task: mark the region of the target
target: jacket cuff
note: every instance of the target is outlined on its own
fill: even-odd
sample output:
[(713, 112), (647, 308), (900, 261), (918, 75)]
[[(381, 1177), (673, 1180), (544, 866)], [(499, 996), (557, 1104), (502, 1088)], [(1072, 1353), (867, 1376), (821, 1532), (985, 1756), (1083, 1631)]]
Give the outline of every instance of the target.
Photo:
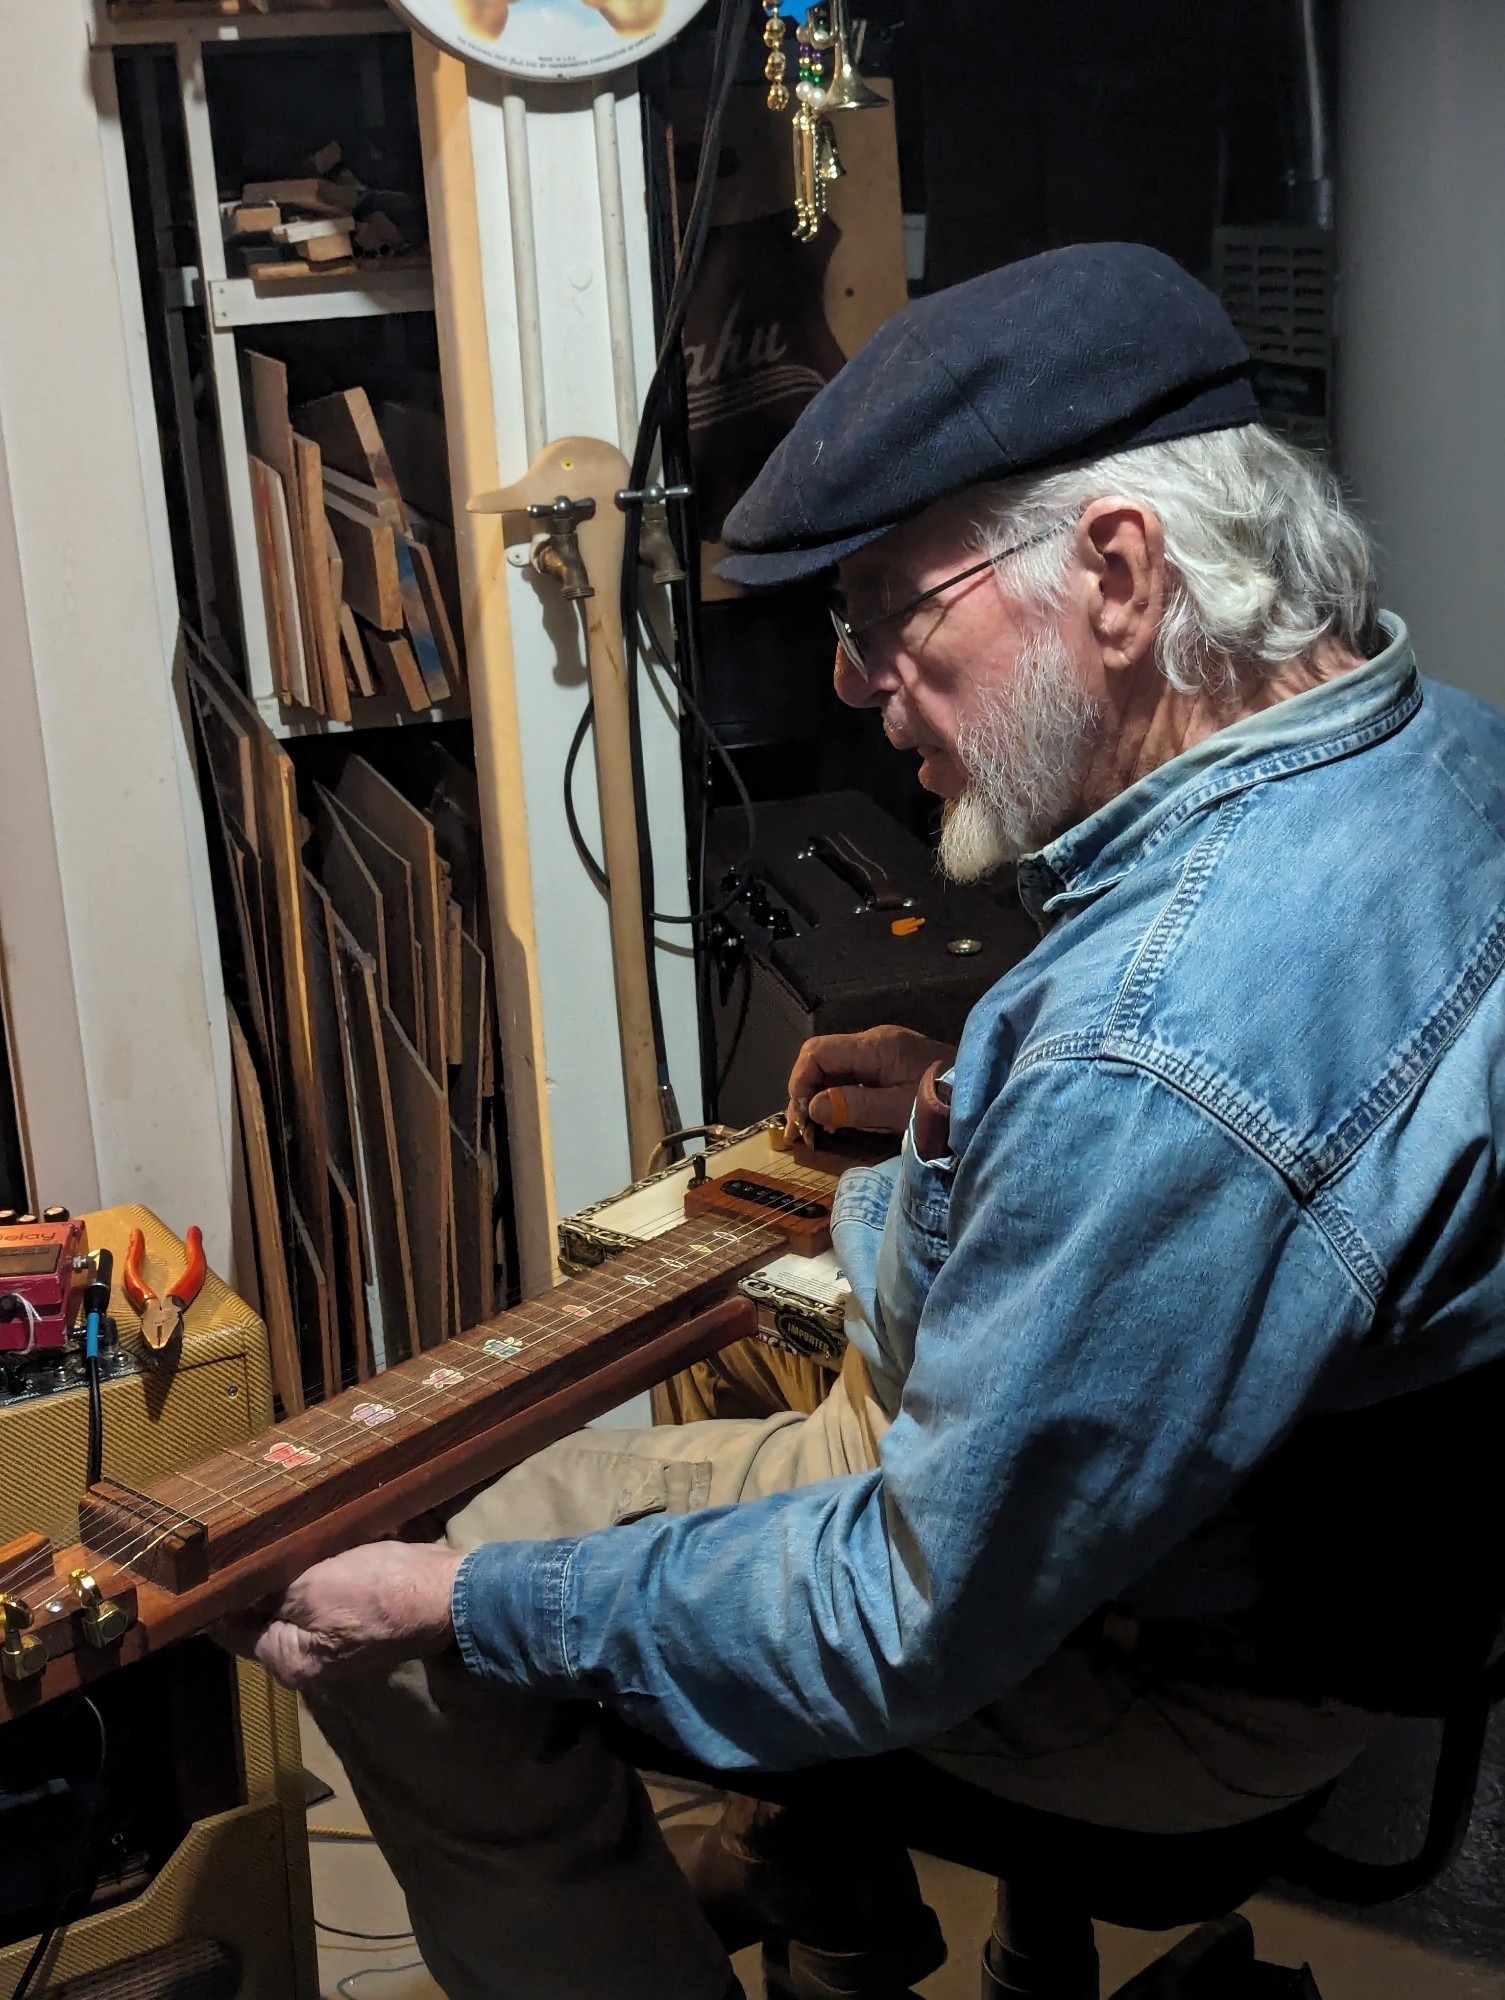
[(466, 1555), (456, 1573), (451, 1592), (451, 1614), (456, 1641), (467, 1667), (479, 1677), (493, 1683), (568, 1698), (579, 1695), (564, 1636), (564, 1605), (578, 1540), (571, 1538), (552, 1541), (485, 1544)]

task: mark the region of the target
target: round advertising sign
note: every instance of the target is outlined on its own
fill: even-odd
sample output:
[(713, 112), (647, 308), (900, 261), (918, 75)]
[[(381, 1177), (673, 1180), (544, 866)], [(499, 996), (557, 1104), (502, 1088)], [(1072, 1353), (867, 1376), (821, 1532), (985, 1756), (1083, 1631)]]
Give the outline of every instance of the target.
[(454, 54), (513, 75), (554, 80), (595, 76), (635, 62), (664, 45), (698, 13), (706, 0), (391, 0), (391, 4), (417, 29)]

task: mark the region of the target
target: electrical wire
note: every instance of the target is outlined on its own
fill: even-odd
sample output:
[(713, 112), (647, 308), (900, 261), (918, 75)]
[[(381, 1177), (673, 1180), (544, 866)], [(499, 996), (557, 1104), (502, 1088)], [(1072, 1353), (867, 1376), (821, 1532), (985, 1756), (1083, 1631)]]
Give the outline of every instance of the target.
[(412, 1930), (396, 1933), (368, 1933), (336, 1926), (315, 1917), (316, 1929), (336, 1936), (349, 1938), (362, 1943), (388, 1943), (397, 1944), (414, 1941), (416, 1935)]
[(354, 1990), (356, 1982), (375, 1976), (389, 1975), (416, 1969), (424, 1969), (424, 1961), (419, 1958), (391, 1966), (370, 1966), (361, 1968), (345, 1976), (337, 1982), (336, 1993), (346, 2000), (357, 2000)]
[[(746, 824), (749, 859), (756, 847), (756, 805), (737, 765), (670, 658), (645, 611), (640, 613), (643, 634), (655, 663), (666, 674), (702, 740), (722, 762), (733, 783)], [(574, 798), (574, 772), (593, 722), (593, 703), (588, 702), (574, 733), (565, 760), (564, 799), (567, 825), (576, 853), (596, 886), (605, 892), (609, 887), (609, 875), (590, 847), (579, 821)], [(746, 882), (747, 863), (735, 870), (733, 883), (717, 901), (685, 913), (648, 912), (653, 924), (694, 926), (711, 922), (733, 904)]]

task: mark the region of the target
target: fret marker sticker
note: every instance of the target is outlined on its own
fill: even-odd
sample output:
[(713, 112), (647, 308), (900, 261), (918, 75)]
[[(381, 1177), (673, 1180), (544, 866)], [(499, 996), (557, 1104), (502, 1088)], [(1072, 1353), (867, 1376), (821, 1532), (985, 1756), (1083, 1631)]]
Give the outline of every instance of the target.
[(645, 1276), (637, 1273), (625, 1272), (621, 1274), (623, 1282), (641, 1287), (650, 1286), (651, 1280)]
[(484, 1344), (483, 1351), (499, 1359), (511, 1359), (523, 1351), (523, 1342), (518, 1338), (513, 1336), (488, 1339)]
[(265, 1462), (290, 1470), (319, 1461), (321, 1454), (306, 1447), (284, 1440), (279, 1440), (264, 1453)]
[(425, 1387), (436, 1390), (454, 1387), (466, 1380), (462, 1372), (446, 1366), (441, 1366), (434, 1369), (422, 1379)]
[(684, 1271), (687, 1267), (683, 1260), (666, 1256), (660, 1258), (661, 1264), (675, 1271)]
[(582, 1319), (593, 1315), (594, 1308), (579, 1304), (562, 1304), (558, 1310), (569, 1316)]
[(354, 1407), (349, 1414), (351, 1423), (374, 1429), (391, 1421), (398, 1415), (394, 1407), (377, 1402), (362, 1402)]

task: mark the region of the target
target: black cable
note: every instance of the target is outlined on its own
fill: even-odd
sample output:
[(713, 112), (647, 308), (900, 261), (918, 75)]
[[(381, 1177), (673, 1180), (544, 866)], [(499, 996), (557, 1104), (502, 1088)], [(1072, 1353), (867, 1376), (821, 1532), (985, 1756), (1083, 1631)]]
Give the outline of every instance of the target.
[(113, 1272), (113, 1254), (107, 1247), (96, 1255), (94, 1277), (85, 1288), (83, 1301), (86, 1314), (85, 1372), (88, 1390), (88, 1424), (87, 1485), (94, 1486), (102, 1479), (103, 1419), (99, 1356), (100, 1331), (109, 1303)]
[(415, 1933), (411, 1930), (399, 1933), (368, 1933), (335, 1926), (315, 1917), (316, 1929), (338, 1936), (352, 1939), (364, 1943), (402, 1943), (415, 1941)]
[[(707, 115), (693, 196), (681, 244), (679, 262), (661, 329), (655, 367), (646, 392), (628, 480), (629, 489), (643, 489), (659, 439), (679, 343), (711, 221), (723, 127), (752, 0), (723, 0), (715, 31)], [(628, 703), (629, 751), (644, 927), (651, 1023), (660, 1092), (666, 1103), (671, 1095), (654, 933), (656, 897), (642, 736), (638, 621), (643, 609), (640, 571), (641, 509), (628, 508), (619, 592)], [(566, 768), (566, 814), (573, 841), (584, 859), (585, 846), (576, 821), (570, 791), (576, 761), (591, 719), (588, 710), (577, 729)], [(600, 884), (605, 878), (598, 868), (591, 875)], [(678, 1124), (677, 1111), (668, 1120)]]
[[(641, 613), (642, 632), (655, 663), (667, 675), (704, 744), (720, 759), (731, 779), (746, 821), (749, 859), (756, 848), (756, 805), (737, 765), (669, 657), (647, 614)], [(609, 875), (588, 844), (575, 807), (573, 786), (576, 764), (593, 723), (593, 703), (588, 701), (574, 732), (565, 761), (564, 798), (567, 826), (578, 857), (598, 889), (609, 889)], [(736, 870), (734, 883), (716, 902), (685, 913), (648, 912), (652, 923), (693, 926), (708, 923), (723, 913), (735, 901), (745, 883), (748, 870), (745, 863)]]
[[(13, 1990), (11, 2000), (24, 2000), (31, 1993), (35, 1976), (64, 1926), (68, 1906), (77, 1896), (92, 1891), (93, 1877), (80, 1882), (58, 1902), (55, 1916), (44, 1929)], [(102, 1790), (102, 1780), (107, 1754), (107, 1734), (101, 1713), (91, 1697), (81, 1696), (83, 1703), (93, 1715), (99, 1735), (99, 1754), (92, 1782), (94, 1790), (83, 1827), (80, 1844), (87, 1870), (88, 1851)]]

